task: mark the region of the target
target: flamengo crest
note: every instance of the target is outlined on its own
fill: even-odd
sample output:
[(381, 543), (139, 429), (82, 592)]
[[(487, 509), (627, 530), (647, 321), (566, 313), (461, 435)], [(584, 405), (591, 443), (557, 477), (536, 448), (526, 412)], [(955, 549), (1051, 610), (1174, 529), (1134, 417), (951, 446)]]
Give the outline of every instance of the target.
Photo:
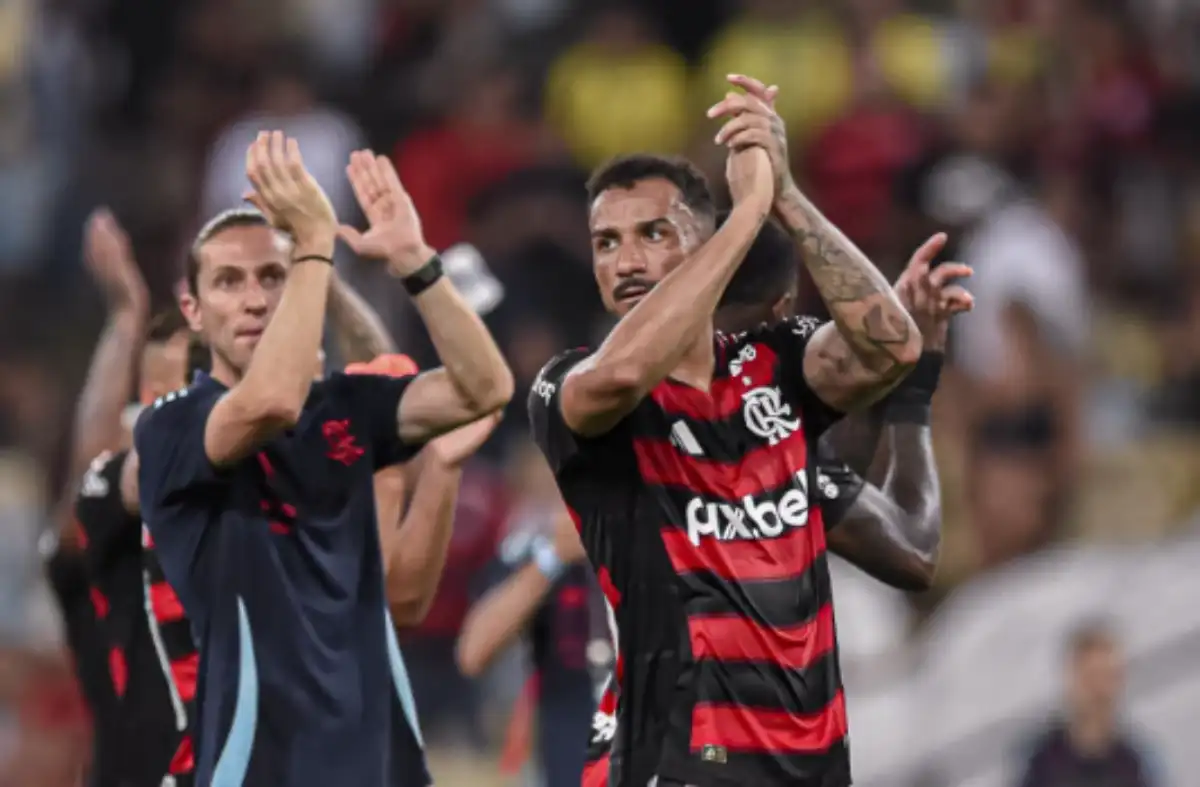
[(800, 428), (800, 419), (792, 417), (792, 408), (783, 401), (780, 388), (772, 386), (761, 386), (743, 394), (744, 405), (743, 415), (747, 428), (755, 435), (766, 440), (769, 445), (775, 445), (788, 437)]

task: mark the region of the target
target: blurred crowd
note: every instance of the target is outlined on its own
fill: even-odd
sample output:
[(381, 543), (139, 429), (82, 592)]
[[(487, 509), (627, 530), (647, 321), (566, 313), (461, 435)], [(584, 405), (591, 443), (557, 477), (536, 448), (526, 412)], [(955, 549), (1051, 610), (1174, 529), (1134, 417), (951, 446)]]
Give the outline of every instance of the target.
[[(485, 752), (498, 744), (513, 681), (468, 682), (453, 667), (453, 642), (504, 536), (540, 518), (546, 483), (524, 437), (524, 391), (551, 354), (593, 341), (609, 328), (591, 279), (583, 182), (589, 169), (612, 155), (639, 150), (685, 153), (721, 183), (722, 154), (703, 111), (725, 91), (725, 74), (736, 70), (778, 85), (798, 183), (891, 276), (934, 229), (951, 233), (948, 257), (972, 264), (977, 308), (952, 331), (952, 363), (935, 403), (935, 430), (945, 494), (945, 535), (936, 589), (901, 601), (903, 616), (879, 613), (882, 628), (908, 639), (953, 591), (1026, 556), (1062, 543), (1153, 541), (1180, 529), (1200, 504), (1200, 107), (1200, 2), (1193, 0), (454, 0), (1, 0), (0, 5), (0, 572), (0, 644), (15, 650), (55, 642), (57, 623), (39, 584), (38, 537), (47, 501), (61, 484), (66, 424), (104, 313), (80, 266), (80, 229), (93, 206), (109, 204), (129, 231), (157, 304), (170, 304), (190, 237), (206, 217), (242, 198), (245, 147), (259, 128), (281, 128), (299, 140), (306, 161), (345, 221), (358, 221), (343, 169), (351, 150), (365, 145), (392, 155), (435, 247), (471, 242), (505, 288), (505, 300), (487, 319), (517, 375), (519, 392), (505, 426), (466, 476), (448, 569), (426, 625), (406, 635), (405, 651), (430, 733)], [(384, 316), (402, 348), (427, 363), (433, 358), (405, 297), (374, 265), (345, 256), (338, 268)], [(28, 710), (20, 690), (6, 695), (8, 729), (57, 711), (45, 701)], [(885, 652), (868, 631), (846, 634), (848, 651)], [(811, 287), (806, 311), (822, 311)]]

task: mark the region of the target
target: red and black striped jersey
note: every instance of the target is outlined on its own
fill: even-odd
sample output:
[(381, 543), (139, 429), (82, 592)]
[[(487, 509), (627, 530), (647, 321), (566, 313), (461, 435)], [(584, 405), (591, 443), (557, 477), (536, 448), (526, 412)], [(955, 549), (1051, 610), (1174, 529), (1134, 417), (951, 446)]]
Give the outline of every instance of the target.
[[(605, 682), (593, 719), (587, 746), (585, 764), (580, 787), (609, 787), (609, 755), (616, 732), (622, 664), (619, 655), (614, 670)], [(826, 528), (831, 529), (844, 518), (863, 488), (864, 480), (840, 459), (822, 452), (819, 458), (818, 479), (821, 491), (820, 501)], [(613, 641), (617, 643), (617, 632), (612, 630)]]
[(574, 350), (549, 362), (531, 389), (529, 405), (533, 436), (550, 463), (616, 617), (622, 663), (617, 725), (609, 761), (610, 785), (640, 787), (656, 775), (703, 787), (746, 784), (839, 787), (850, 783), (845, 707), (838, 659), (816, 456), (817, 438), (838, 416), (807, 387), (802, 374), (803, 350), (819, 322), (800, 317), (743, 334), (715, 337), (716, 370), (708, 392), (670, 380), (660, 383), (616, 428), (594, 439), (576, 435), (563, 422), (558, 397), (566, 374), (589, 352)]
[[(90, 637), (72, 642), (78, 672), (95, 715), (96, 728), (93, 784), (161, 787), (165, 776), (174, 776), (168, 783), (182, 787), (190, 783), (189, 769), (179, 767), (182, 732), (172, 708), (173, 689), (171, 672), (162, 669), (155, 629), (151, 620), (152, 597), (146, 591), (141, 519), (126, 510), (119, 485), (127, 452), (103, 453), (94, 460), (82, 479), (76, 499), (75, 512), (91, 609)], [(96, 675), (107, 673), (111, 685), (104, 690), (85, 685), (96, 682)], [(84, 610), (65, 608), (68, 629), (73, 628), (72, 617), (79, 618)], [(95, 698), (107, 695), (112, 698), (98, 703)]]
[(167, 680), (174, 725), (180, 739), (166, 771), (175, 783), (175, 787), (186, 787), (192, 783), (195, 767), (195, 754), (191, 731), (195, 729), (195, 702), (199, 664), (199, 655), (180, 600), (166, 579), (154, 550), (154, 545), (148, 527), (142, 525), (142, 574), (147, 620), (160, 670)]

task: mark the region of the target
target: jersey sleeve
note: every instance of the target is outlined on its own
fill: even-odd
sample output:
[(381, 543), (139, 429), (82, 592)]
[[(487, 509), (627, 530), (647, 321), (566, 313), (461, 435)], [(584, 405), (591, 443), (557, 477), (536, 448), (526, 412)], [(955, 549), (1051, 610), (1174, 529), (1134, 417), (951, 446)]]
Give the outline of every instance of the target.
[(221, 389), (184, 389), (161, 398), (143, 412), (135, 428), (134, 444), (139, 464), (138, 481), (140, 510), (145, 521), (157, 524), (156, 513), (189, 497), (226, 482), (227, 476), (210, 461), (203, 445), (207, 419), (223, 393)]
[(121, 478), (128, 451), (115, 452), (105, 451), (94, 459), (81, 480), (74, 504), (74, 515), (83, 537), (88, 564), (92, 566), (105, 563), (118, 555), (140, 551), (141, 537), (140, 519), (131, 515), (126, 509), (121, 493)]
[(588, 353), (586, 349), (575, 349), (557, 356), (547, 363), (539, 373), (530, 390), (527, 405), (532, 437), (556, 475), (561, 474), (580, 454), (587, 439), (573, 432), (563, 418), (561, 408), (561, 394), (563, 382), (570, 371), (587, 357)]
[(397, 376), (382, 374), (355, 374), (336, 374), (349, 392), (352, 418), (361, 418), (365, 425), (365, 437), (371, 448), (373, 465), (376, 470), (407, 461), (420, 451), (422, 444), (410, 444), (402, 440), (399, 433), (398, 414), (400, 401), (405, 391), (416, 375), (410, 374)]
[(824, 525), (827, 530), (832, 528), (844, 519), (863, 489), (865, 481), (845, 463), (819, 448), (817, 470), (818, 501), (821, 506)]
[(797, 316), (781, 321), (768, 330), (768, 342), (779, 355), (784, 380), (803, 408), (801, 415), (806, 425), (806, 432), (809, 439), (815, 439), (844, 415), (821, 400), (808, 384), (804, 376), (804, 359), (808, 344), (817, 331), (826, 322), (811, 316)]

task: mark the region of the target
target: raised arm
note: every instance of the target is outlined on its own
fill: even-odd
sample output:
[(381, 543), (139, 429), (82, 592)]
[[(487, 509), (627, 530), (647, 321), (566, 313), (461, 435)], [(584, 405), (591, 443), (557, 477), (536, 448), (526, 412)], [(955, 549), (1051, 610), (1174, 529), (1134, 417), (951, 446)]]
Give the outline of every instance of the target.
[[(128, 237), (108, 209), (97, 209), (90, 218), (85, 229), (85, 262), (93, 278), (104, 294), (108, 310), (108, 321), (92, 357), (85, 384), (76, 406), (66, 485), (55, 505), (54, 519), (61, 537), (70, 540), (75, 535), (68, 526), (71, 521), (76, 489), (89, 463), (105, 451), (115, 452), (126, 443), (126, 431), (122, 423), (122, 414), (131, 397), (137, 361), (146, 330), (149, 299), (146, 287), (133, 255)], [(123, 496), (127, 509), (136, 511), (136, 494)]]
[(396, 414), (401, 435), (406, 442), (422, 443), (448, 431), (502, 409), (511, 398), (514, 386), (512, 375), (496, 343), (478, 315), (460, 295), (441, 270), (435, 251), (425, 243), (418, 214), (389, 160), (365, 150), (353, 153), (346, 172), (371, 229), (364, 233), (343, 225), (341, 235), (359, 256), (386, 260), (389, 272), (404, 282), (427, 328), (443, 367), (422, 374), (405, 389)]
[(575, 366), (564, 380), (561, 396), (562, 415), (569, 428), (582, 436), (595, 436), (609, 431), (676, 367), (710, 321), (723, 292), (769, 214), (774, 189), (766, 152), (753, 148), (729, 156), (728, 176), (735, 205), (726, 223), (686, 262), (667, 275), (616, 325), (596, 352)]
[(313, 363), (320, 349), (337, 226), (332, 208), (320, 187), (305, 169), (297, 142), (278, 132), (262, 132), (247, 151), (247, 173), (255, 190), (250, 198), (276, 228), (289, 234), (293, 240), (291, 265), (280, 301), (241, 379), (214, 406), (205, 423), (204, 447), (209, 460), (216, 466), (231, 464), (256, 450), (258, 446), (296, 424), (313, 383)]
[(949, 318), (972, 308), (971, 296), (950, 281), (971, 272), (965, 265), (946, 264), (932, 270), (914, 259), (897, 284), (897, 292), (920, 326), (928, 348), (913, 371), (886, 399), (866, 412), (851, 416), (822, 436), (822, 454), (849, 464), (852, 472), (865, 478), (865, 485), (838, 523), (829, 522), (828, 548), (882, 582), (906, 590), (926, 590), (933, 584), (941, 533), (941, 494), (930, 429), (930, 405), (940, 375)]
[(369, 362), (380, 356), (397, 352), (395, 344), (382, 320), (370, 305), (339, 275), (335, 273), (332, 279), (328, 298), (327, 315), (341, 359), (345, 364)]
[(462, 627), (456, 647), (456, 658), (460, 671), (469, 678), (478, 676), (527, 628), (566, 568), (585, 559), (583, 547), (571, 518), (564, 509), (554, 524), (555, 531), (552, 537), (537, 535), (529, 538), (515, 554), (502, 556), (506, 563), (518, 566), (508, 577), (491, 589), (471, 608)]
[[(783, 123), (772, 107), (777, 90), (747, 76), (730, 76), (730, 83), (745, 90), (745, 94), (731, 93), (709, 110), (709, 116), (730, 118), (717, 134), (717, 142), (736, 149), (755, 144), (769, 151), (776, 176), (775, 212), (802, 250), (806, 266), (823, 301), (829, 309), (833, 322), (820, 330), (807, 345), (803, 371), (810, 387), (829, 405), (846, 412), (860, 409), (883, 397), (916, 363), (921, 351), (921, 336), (915, 324), (903, 307), (883, 275), (860, 250), (803, 195), (791, 178)], [(945, 240), (940, 235), (922, 247), (932, 260)]]
[(408, 485), (413, 490), (407, 512), (397, 528), (396, 519), (379, 522), (385, 565), (387, 596), (394, 623), (398, 626), (415, 626), (423, 620), (433, 601), (444, 567), (453, 531), (453, 523), (463, 464), (485, 442), (501, 419), (499, 412), (459, 428), (432, 441), (406, 469), (410, 471)]

